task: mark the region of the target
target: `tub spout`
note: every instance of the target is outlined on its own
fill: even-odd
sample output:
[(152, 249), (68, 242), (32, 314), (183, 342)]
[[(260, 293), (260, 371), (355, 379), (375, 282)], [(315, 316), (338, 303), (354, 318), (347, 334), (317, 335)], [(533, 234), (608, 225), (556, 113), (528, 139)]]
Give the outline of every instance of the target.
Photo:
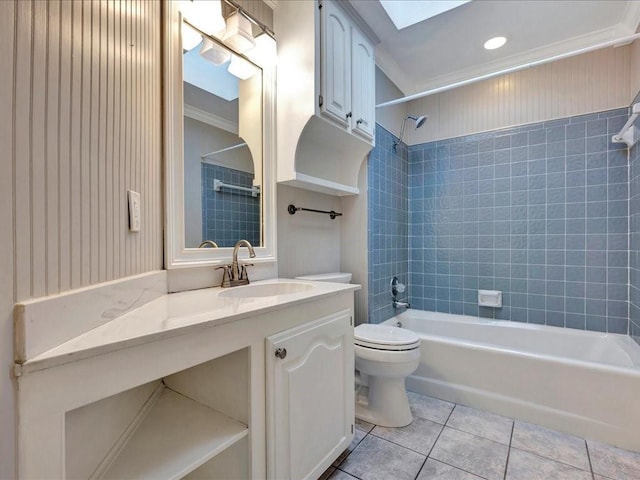
[(396, 309), (399, 307), (403, 307), (408, 309), (411, 308), (410, 303), (408, 302), (402, 302), (397, 300), (393, 300), (393, 308)]

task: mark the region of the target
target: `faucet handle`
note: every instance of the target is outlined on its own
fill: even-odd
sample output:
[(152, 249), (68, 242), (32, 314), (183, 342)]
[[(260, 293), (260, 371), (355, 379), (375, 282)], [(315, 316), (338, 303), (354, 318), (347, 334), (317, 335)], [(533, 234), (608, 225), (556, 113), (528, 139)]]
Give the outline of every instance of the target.
[(254, 264), (250, 263), (241, 263), (240, 266), (240, 272), (239, 279), (246, 279), (248, 282), (248, 275), (246, 267), (250, 266), (254, 266)]
[(229, 286), (232, 277), (231, 276), (231, 270), (232, 266), (230, 265), (222, 265), (224, 266), (219, 266), (214, 269), (223, 269), (223, 276), (221, 286)]

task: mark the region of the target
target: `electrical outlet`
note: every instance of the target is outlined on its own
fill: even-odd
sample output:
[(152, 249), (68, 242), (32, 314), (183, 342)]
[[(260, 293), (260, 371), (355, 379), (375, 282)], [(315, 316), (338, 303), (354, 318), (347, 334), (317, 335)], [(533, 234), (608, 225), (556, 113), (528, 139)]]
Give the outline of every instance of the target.
[(128, 195), (129, 217), (129, 230), (132, 232), (139, 232), (141, 227), (141, 221), (140, 202), (141, 204), (140, 194), (137, 192), (129, 190), (127, 193)]

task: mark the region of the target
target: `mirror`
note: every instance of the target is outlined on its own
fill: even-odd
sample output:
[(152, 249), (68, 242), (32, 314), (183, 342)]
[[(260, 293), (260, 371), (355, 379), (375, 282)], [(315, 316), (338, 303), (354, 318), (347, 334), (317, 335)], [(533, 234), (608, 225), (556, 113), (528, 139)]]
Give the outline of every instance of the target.
[(205, 36), (199, 45), (183, 51), (182, 34), (182, 18), (175, 2), (168, 2), (164, 39), (165, 117), (166, 196), (167, 208), (165, 260), (166, 268), (231, 262), (233, 245), (240, 239), (247, 239), (254, 246), (257, 256), (255, 262), (275, 261), (275, 179), (273, 163), (275, 158), (275, 124), (274, 91), (275, 72), (271, 68), (262, 69), (214, 38)]
[[(241, 79), (229, 72), (230, 65), (235, 59), (233, 50), (208, 39), (183, 54), (184, 148), (185, 242), (187, 248), (197, 248), (207, 240), (220, 247), (233, 247), (239, 239), (246, 239), (254, 246), (262, 246), (261, 192), (262, 180), (262, 69), (245, 61), (248, 78)], [(205, 56), (213, 49), (217, 56)]]

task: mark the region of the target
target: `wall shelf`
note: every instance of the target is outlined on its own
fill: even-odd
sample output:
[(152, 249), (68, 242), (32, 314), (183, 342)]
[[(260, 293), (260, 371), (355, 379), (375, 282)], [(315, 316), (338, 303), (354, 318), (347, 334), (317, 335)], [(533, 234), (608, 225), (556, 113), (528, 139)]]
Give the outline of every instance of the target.
[(191, 472), (248, 435), (248, 427), (206, 406), (167, 388), (163, 388), (158, 394), (137, 428), (121, 443), (122, 447), (106, 472), (101, 478), (108, 479), (134, 478), (139, 479), (179, 479)]

